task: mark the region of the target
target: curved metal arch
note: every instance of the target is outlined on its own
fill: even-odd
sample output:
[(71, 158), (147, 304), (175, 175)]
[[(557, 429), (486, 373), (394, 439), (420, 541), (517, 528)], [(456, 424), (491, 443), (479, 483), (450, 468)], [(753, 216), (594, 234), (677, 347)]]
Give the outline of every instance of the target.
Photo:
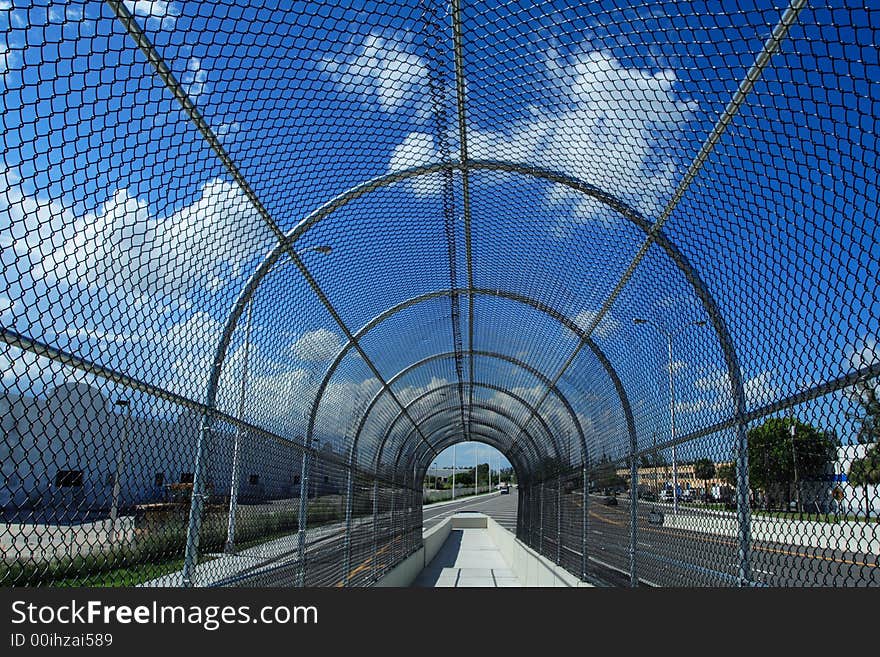
[[(408, 299), (384, 311), (372, 319), (353, 335), (354, 340), (349, 340), (340, 350), (327, 370), (317, 391), (310, 418), (307, 436), (312, 436), (317, 411), (324, 393), (337, 369), (354, 344), (383, 322), (406, 309), (433, 299), (448, 297), (461, 293), (450, 288), (427, 293)], [(526, 305), (550, 317), (561, 324), (587, 345), (613, 379), (617, 377), (616, 372), (612, 375), (613, 368), (604, 353), (576, 322), (560, 311), (538, 300), (519, 293), (487, 288), (474, 288), (469, 292), (474, 296), (484, 296), (502, 299)], [(581, 438), (584, 461), (588, 460), (587, 449), (582, 429), (574, 412), (572, 415)], [(363, 413), (368, 415), (385, 390), (380, 390)], [(396, 375), (388, 380), (389, 388), (396, 379)], [(356, 449), (357, 438), (352, 446)], [(360, 435), (360, 426), (356, 436)]]
[[(531, 374), (545, 385), (552, 386), (552, 390), (571, 417), (574, 425), (584, 446), (586, 445), (586, 439), (576, 414), (569, 401), (549, 379), (542, 373), (526, 363), (506, 354), (480, 350), (472, 352), (476, 356), (501, 360), (520, 368)], [(456, 352), (447, 352), (438, 354), (434, 354), (409, 365), (400, 374), (406, 373), (436, 360), (453, 357)], [(384, 436), (376, 457), (374, 468), (378, 468), (384, 448), (390, 435), (391, 424), (389, 429)], [(555, 453), (560, 454), (560, 447), (558, 443), (554, 445)]]
[[(474, 403), (471, 408), (492, 412), (506, 419), (518, 429), (522, 430), (522, 426), (519, 421), (503, 409), (489, 405)], [(432, 418), (444, 413), (453, 412), (458, 408), (451, 406), (445, 406), (436, 410), (422, 418), (422, 422), (426, 422)], [(530, 433), (526, 432), (530, 439), (528, 443), (535, 458), (540, 459), (541, 453), (537, 447), (538, 443)], [(396, 466), (404, 447), (412, 434), (412, 430), (409, 431), (401, 445), (395, 464)], [(502, 427), (497, 427), (500, 431)]]
[[(517, 471), (519, 476), (519, 472), (528, 473), (528, 464), (520, 459), (518, 455), (522, 454), (522, 451), (510, 451), (509, 446), (490, 433), (475, 431), (471, 435), (482, 439), (476, 442), (482, 442), (496, 449), (503, 454), (511, 463)], [(469, 440), (466, 434), (458, 426), (458, 431), (452, 431), (441, 437), (441, 440), (445, 441), (454, 437), (460, 440), (452, 442), (466, 442)], [(480, 422), (474, 422), (480, 426), (492, 429), (500, 432), (501, 430), (488, 423)], [(397, 481), (396, 475), (393, 483), (405, 487), (406, 483), (405, 476), (402, 481)], [(445, 430), (441, 429), (440, 431), (432, 433), (431, 437)], [(415, 486), (415, 474), (413, 484)]]
[[(420, 451), (421, 446), (417, 445), (415, 450), (409, 456), (406, 467), (408, 470), (410, 462), (414, 466), (422, 461), (423, 458), (427, 455), (425, 451)], [(394, 466), (394, 473), (400, 469), (400, 460), (403, 456), (403, 451), (408, 443), (404, 441), (398, 450)], [(543, 458), (553, 458), (549, 453), (543, 454), (537, 453), (538, 460), (534, 463), (539, 464)], [(520, 447), (520, 443), (515, 435), (510, 444), (512, 449), (515, 447)], [(432, 443), (432, 447), (436, 450), (439, 443), (435, 444)], [(430, 462), (426, 460), (424, 468), (428, 466)], [(431, 434), (426, 437), (430, 440), (434, 435)], [(521, 448), (517, 451), (523, 452)], [(479, 421), (474, 420), (475, 424)], [(474, 408), (480, 408), (475, 405)]]
[[(528, 403), (525, 399), (501, 386), (484, 382), (477, 382), (473, 383), (465, 383), (463, 386), (489, 390), (502, 394), (512, 399), (519, 404), (530, 411), (534, 410), (534, 406)], [(435, 387), (417, 396), (405, 405), (408, 411), (416, 404), (427, 397), (450, 388), (457, 388), (459, 384), (455, 382)], [(541, 423), (545, 433), (552, 441), (553, 433), (542, 415), (538, 414), (536, 416)], [(389, 426), (392, 429), (397, 420), (402, 416), (398, 414)]]
[[(384, 434), (374, 465), (374, 472), (379, 466), (379, 460), (385, 443), (397, 422), (406, 416), (410, 407), (418, 400), (437, 390), (460, 385), (456, 383), (437, 387), (429, 390), (404, 405), (388, 426), (388, 430)], [(349, 458), (349, 464), (353, 465), (356, 458), (361, 435), (372, 410), (382, 397), (381, 391), (377, 391), (363, 412), (350, 449)], [(418, 367), (443, 358), (453, 358), (456, 352), (443, 352), (411, 364), (388, 379), (389, 386)], [(546, 385), (550, 381), (538, 371), (522, 361), (505, 355), (492, 352), (473, 352), (477, 355), (487, 357), (492, 353), (493, 357), (497, 357), (525, 370)], [(575, 424), (578, 418), (556, 386), (552, 391), (569, 409)], [(535, 410), (532, 406), (514, 394), (505, 390), (504, 392), (522, 403), (531, 411)], [(554, 436), (543, 416), (539, 416), (541, 421), (552, 441)], [(585, 437), (581, 429), (580, 435), (585, 445)], [(554, 448), (559, 452), (559, 444), (554, 442)], [(576, 428), (581, 428), (576, 423)]]
[[(531, 479), (531, 469), (527, 468), (519, 469), (515, 460), (510, 453), (504, 451), (504, 449), (496, 444), (489, 443), (488, 440), (474, 441), (476, 442), (482, 442), (496, 449), (504, 455), (510, 462), (517, 474), (517, 481), (526, 486)], [(434, 444), (440, 447), (440, 453), (454, 444), (468, 441), (468, 437), (462, 434), (457, 435), (454, 433), (443, 437)], [(421, 466), (417, 472), (416, 477), (424, 477), (430, 462)], [(473, 435), (483, 437), (478, 432)]]
[[(589, 196), (613, 209), (644, 232), (648, 239), (661, 247), (683, 274), (701, 301), (719, 340), (727, 367), (737, 424), (737, 460), (744, 477), (747, 469), (746, 430), (746, 403), (741, 369), (732, 338), (715, 300), (708, 288), (693, 266), (659, 226), (652, 225), (638, 212), (616, 197), (594, 186), (567, 175), (542, 168), (495, 161), (462, 160), (421, 166), (381, 176), (346, 191), (311, 213), (284, 236), (253, 273), (242, 289), (233, 306), (217, 346), (206, 390), (205, 411), (197, 445), (196, 470), (201, 473), (204, 454), (203, 445), (205, 437), (211, 431), (212, 413), (215, 407), (219, 379), (233, 333), (248, 302), (262, 280), (278, 260), (305, 233), (325, 218), (354, 200), (368, 193), (404, 180), (447, 170), (494, 170), (520, 174), (561, 184)], [(738, 514), (744, 539), (740, 542), (748, 541), (749, 525), (747, 505), (742, 503), (748, 491), (738, 491), (740, 501)], [(747, 564), (740, 576), (746, 580), (750, 577)], [(192, 525), (188, 531), (188, 553), (193, 532)]]
[(216, 403), (217, 385), (231, 338), (245, 307), (262, 280), (282, 256), (310, 229), (349, 203), (371, 192), (405, 180), (449, 170), (484, 170), (514, 173), (559, 184), (584, 194), (607, 206), (635, 225), (662, 248), (684, 274), (702, 302), (718, 335), (728, 368), (736, 412), (741, 418), (745, 413), (745, 401), (739, 364), (729, 332), (721, 316), (714, 298), (689, 261), (661, 229), (657, 229), (636, 210), (616, 197), (595, 186), (562, 173), (543, 168), (500, 161), (469, 160), (429, 164), (380, 176), (347, 190), (309, 214), (284, 236), (260, 264), (245, 284), (233, 305), (216, 350), (206, 393), (206, 406), (212, 409)]

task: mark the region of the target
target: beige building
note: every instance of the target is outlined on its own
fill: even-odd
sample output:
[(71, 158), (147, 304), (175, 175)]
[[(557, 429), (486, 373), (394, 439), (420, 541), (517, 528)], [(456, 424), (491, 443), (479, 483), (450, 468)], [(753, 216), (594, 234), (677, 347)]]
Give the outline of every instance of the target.
[[(723, 466), (732, 466), (734, 462), (715, 462), (716, 477), (708, 480), (698, 479), (695, 474), (695, 465), (691, 463), (677, 463), (677, 470), (678, 485), (682, 491), (692, 490), (696, 495), (703, 495), (707, 487), (710, 492), (717, 497), (722, 489), (730, 486), (717, 477), (718, 470)], [(671, 463), (658, 466), (646, 467), (638, 467), (638, 477), (640, 486), (645, 489), (657, 492), (667, 487), (671, 487), (673, 480), (673, 471)], [(618, 475), (628, 480), (630, 475), (628, 467), (616, 470)]]

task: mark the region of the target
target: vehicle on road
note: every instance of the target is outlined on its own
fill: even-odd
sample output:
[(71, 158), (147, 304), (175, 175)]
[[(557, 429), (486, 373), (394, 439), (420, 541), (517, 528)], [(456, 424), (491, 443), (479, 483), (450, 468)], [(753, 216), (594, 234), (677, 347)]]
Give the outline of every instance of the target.
[(666, 488), (661, 490), (659, 494), (659, 502), (672, 503), (674, 500), (674, 496), (673, 492), (671, 488)]
[(647, 491), (639, 494), (639, 498), (644, 501), (649, 502), (657, 502), (659, 499), (657, 494), (653, 491)]
[(610, 506), (616, 506), (618, 505), (618, 501), (616, 496), (611, 495), (604, 497), (604, 504)]

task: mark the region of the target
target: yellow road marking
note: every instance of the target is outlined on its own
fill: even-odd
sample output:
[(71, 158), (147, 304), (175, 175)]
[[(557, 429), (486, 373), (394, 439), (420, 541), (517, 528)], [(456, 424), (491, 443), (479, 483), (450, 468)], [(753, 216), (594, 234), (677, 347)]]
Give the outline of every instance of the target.
[(350, 579), (355, 575), (363, 570), (369, 568), (372, 563), (374, 558), (384, 553), (392, 547), (401, 537), (397, 535), (392, 541), (376, 551), (376, 554), (366, 559), (360, 564), (349, 572), (347, 577), (337, 582), (336, 587), (344, 587), (346, 579)]

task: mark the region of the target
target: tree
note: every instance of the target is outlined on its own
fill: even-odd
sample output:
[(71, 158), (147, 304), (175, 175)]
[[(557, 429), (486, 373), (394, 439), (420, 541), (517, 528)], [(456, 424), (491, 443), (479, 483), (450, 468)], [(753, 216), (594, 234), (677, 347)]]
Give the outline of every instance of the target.
[(618, 474), (614, 465), (608, 456), (603, 454), (595, 468), (592, 475), (592, 482), (598, 488), (602, 489), (607, 488), (612, 489), (625, 487), (627, 483), (626, 479)]
[(705, 491), (704, 498), (708, 503), (709, 491), (708, 480), (715, 478), (716, 470), (714, 462), (707, 458), (702, 458), (694, 461), (694, 471), (695, 477), (703, 481)]
[(878, 377), (861, 379), (856, 385), (855, 401), (860, 406), (861, 412), (857, 419), (861, 422), (857, 434), (857, 441), (861, 444), (867, 444), (880, 442), (880, 394), (878, 394)]
[(880, 484), (880, 450), (878, 450), (878, 445), (875, 444), (867, 450), (864, 457), (852, 460), (848, 474), (848, 480), (851, 485), (863, 488), (865, 500), (865, 515), (866, 521), (870, 521), (871, 505), (868, 490), (869, 486)]
[(718, 466), (716, 472), (718, 478), (725, 484), (733, 488), (736, 488), (736, 469), (734, 463), (726, 463)]
[[(750, 486), (763, 492), (768, 509), (774, 500), (784, 495), (787, 507), (791, 500), (793, 488), (803, 481), (815, 481), (824, 477), (830, 465), (836, 458), (839, 441), (833, 433), (822, 431), (795, 418), (771, 418), (748, 432), (748, 449)], [(794, 435), (790, 432), (794, 426)]]

